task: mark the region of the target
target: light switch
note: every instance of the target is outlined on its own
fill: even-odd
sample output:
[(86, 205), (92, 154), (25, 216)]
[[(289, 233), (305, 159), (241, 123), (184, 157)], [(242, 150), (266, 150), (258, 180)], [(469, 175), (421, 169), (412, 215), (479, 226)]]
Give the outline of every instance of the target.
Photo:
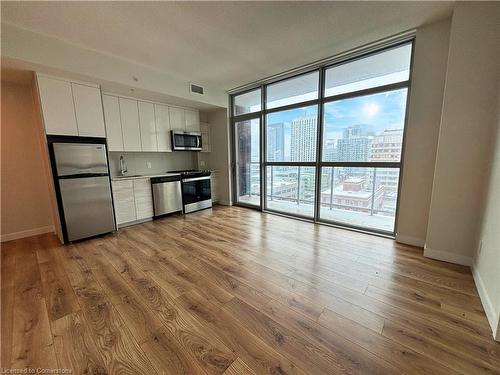
[(149, 161), (147, 161), (147, 168), (150, 169), (151, 169), (152, 165), (151, 167), (151, 162)]

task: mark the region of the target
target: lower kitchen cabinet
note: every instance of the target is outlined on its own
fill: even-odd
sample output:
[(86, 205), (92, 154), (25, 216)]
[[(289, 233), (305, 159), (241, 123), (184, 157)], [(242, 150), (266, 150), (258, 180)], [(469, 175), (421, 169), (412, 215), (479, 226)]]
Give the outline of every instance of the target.
[(152, 195), (151, 184), (149, 179), (133, 179), (134, 196), (136, 211), (136, 216), (137, 220), (147, 219), (153, 217), (153, 204)]
[(132, 222), (136, 220), (136, 211), (134, 195), (133, 180), (126, 180), (122, 181), (112, 181), (113, 197), (115, 209), (115, 213), (117, 225), (125, 223)]
[(148, 219), (153, 217), (153, 206), (151, 186), (149, 178), (118, 181), (112, 181), (114, 205), (117, 225), (120, 226), (137, 221)]

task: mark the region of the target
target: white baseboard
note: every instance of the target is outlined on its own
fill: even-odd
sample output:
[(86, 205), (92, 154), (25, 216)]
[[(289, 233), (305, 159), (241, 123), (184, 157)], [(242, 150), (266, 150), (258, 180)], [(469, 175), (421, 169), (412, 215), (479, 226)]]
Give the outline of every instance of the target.
[(493, 334), (495, 340), (500, 341), (500, 334), (499, 313), (495, 312), (492, 302), (488, 294), (482, 279), (479, 273), (474, 265), (471, 268), (476, 287), (478, 291), (480, 298), (482, 304), (484, 309)]
[(218, 204), (227, 206), (231, 206), (233, 204), (229, 201), (224, 200), (221, 200), (217, 201)]
[(396, 234), (396, 239), (395, 237), (396, 242), (419, 247), (424, 247), (425, 243), (425, 239), (423, 239), (416, 237), (408, 236), (404, 235)]
[(41, 227), (12, 233), (5, 234), (1, 234), (1, 242), (4, 242), (33, 236), (52, 232), (55, 232), (54, 226), (50, 224), (50, 226)]
[(473, 262), (472, 261), (472, 257), (469, 257), (449, 252), (431, 249), (424, 245), (424, 256), (434, 259), (462, 265), (467, 266), (471, 266)]

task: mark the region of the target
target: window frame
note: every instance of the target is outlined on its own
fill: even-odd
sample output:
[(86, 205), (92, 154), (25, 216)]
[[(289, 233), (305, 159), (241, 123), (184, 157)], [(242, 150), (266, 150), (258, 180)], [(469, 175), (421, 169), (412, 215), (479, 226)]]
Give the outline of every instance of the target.
[[(267, 93), (268, 87), (278, 84), (282, 82), (298, 78), (299, 77), (311, 74), (318, 71), (318, 82), (322, 81), (320, 78), (322, 67), (318, 67), (313, 69), (312, 69), (301, 72), (295, 75), (285, 77), (272, 82), (267, 83), (262, 86), (262, 92), (265, 93), (266, 99), (264, 102), (263, 112), (270, 113), (283, 111), (284, 110), (297, 108), (297, 104), (299, 107), (303, 107), (317, 103), (321, 97), (320, 92), (320, 88), (318, 85), (318, 96), (316, 99), (312, 99), (295, 103), (287, 104), (272, 108), (268, 108), (267, 103)], [(312, 104), (306, 104), (310, 102)]]
[[(238, 171), (237, 167), (238, 163), (238, 143), (236, 138), (238, 134), (236, 126), (237, 122), (257, 120), (259, 121), (259, 146), (261, 151), (262, 147), (262, 141), (263, 141), (261, 133), (262, 131), (262, 124), (260, 116), (255, 116), (255, 113), (251, 113), (249, 114), (240, 115), (240, 117), (245, 117), (232, 122), (231, 130), (233, 147), (234, 149), (232, 153), (232, 169), (233, 177), (232, 181), (233, 189), (233, 197), (238, 197), (239, 184), (238, 183), (238, 177), (237, 175)], [(260, 198), (260, 205), (254, 205), (250, 203), (239, 201), (236, 199), (234, 203), (238, 205), (244, 206), (249, 208), (260, 209), (262, 206), (262, 195)], [(260, 175), (259, 174), (261, 188), (262, 186), (262, 153), (260, 152), (259, 153)], [(261, 196), (262, 194), (262, 187), (260, 190)], [(246, 116), (250, 114), (254, 116)]]
[[(236, 92), (229, 93), (229, 105), (232, 161), (231, 166), (233, 187), (232, 192), (235, 204), (257, 209), (262, 211), (321, 224), (394, 238), (397, 232), (406, 141), (408, 115), (410, 103), (415, 45), (415, 35), (413, 34), (392, 43), (386, 44), (382, 42), (378, 48), (373, 46), (342, 58), (334, 58), (308, 67), (294, 73), (285, 74), (278, 78), (270, 79)], [(386, 92), (403, 88), (407, 88), (406, 104), (403, 127), (403, 135), (400, 160), (396, 162), (331, 162), (323, 161), (324, 116), (324, 104), (345, 99)], [(356, 167), (395, 168), (399, 169), (398, 186), (394, 230), (387, 231), (347, 224), (320, 218), (321, 192), (321, 175), (324, 167)], [(398, 82), (336, 95), (325, 97), (325, 78), (327, 69), (387, 51), (407, 44), (411, 44), (411, 50), (408, 80)], [(312, 162), (283, 162), (267, 161), (267, 114), (303, 107), (317, 105), (316, 161)], [(315, 197), (313, 218), (302, 215), (283, 212), (268, 208), (266, 203), (267, 191), (267, 166), (315, 167)], [(261, 166), (260, 171), (261, 193), (260, 206), (250, 206), (237, 201), (237, 193), (235, 183), (235, 122), (260, 118), (260, 154)], [(266, 98), (267, 86), (303, 75), (309, 74), (318, 70), (318, 98), (310, 100), (267, 109)], [(260, 89), (261, 93), (261, 111), (238, 115), (233, 114), (235, 96)]]

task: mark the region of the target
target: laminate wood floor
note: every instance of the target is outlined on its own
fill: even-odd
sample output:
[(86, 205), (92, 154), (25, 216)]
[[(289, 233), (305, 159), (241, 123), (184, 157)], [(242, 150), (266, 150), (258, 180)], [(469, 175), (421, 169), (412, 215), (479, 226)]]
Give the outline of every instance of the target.
[(469, 268), (423, 258), (421, 249), (397, 244), (392, 240), (289, 219), (242, 208), (218, 207), (184, 216), (175, 216), (124, 229), (114, 234), (62, 247), (52, 234), (3, 243), (1, 273), (1, 367), (6, 368), (67, 368), (74, 374), (257, 374), (469, 374), (500, 373), (500, 343), (494, 343)]

